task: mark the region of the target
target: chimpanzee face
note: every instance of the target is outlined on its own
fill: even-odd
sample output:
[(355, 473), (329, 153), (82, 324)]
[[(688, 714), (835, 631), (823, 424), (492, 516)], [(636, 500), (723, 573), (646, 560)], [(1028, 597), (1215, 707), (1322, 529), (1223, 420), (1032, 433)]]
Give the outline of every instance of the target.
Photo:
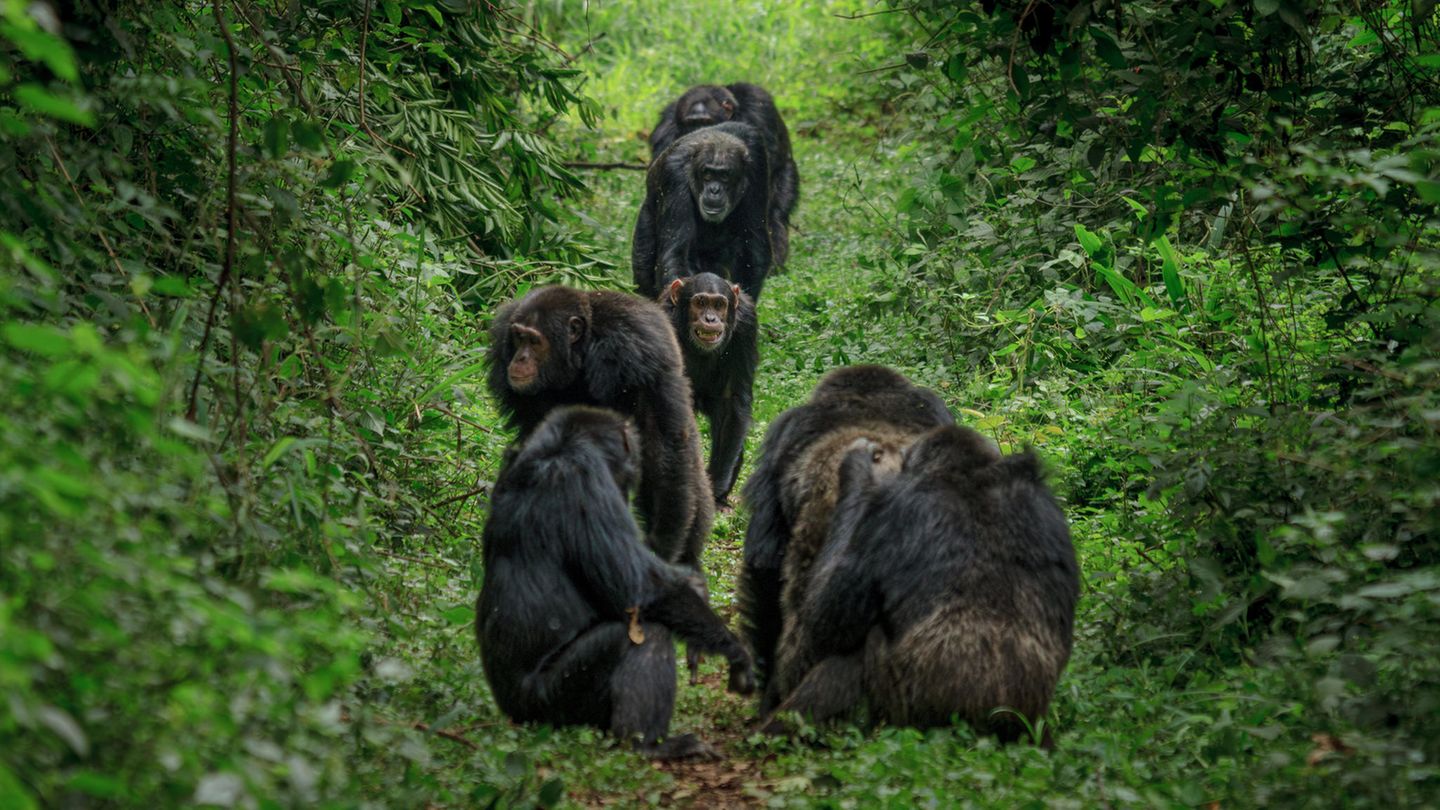
[(747, 183), (746, 170), (748, 151), (737, 141), (735, 145), (716, 144), (696, 154), (691, 166), (692, 170), (691, 187), (700, 215), (706, 222), (717, 224), (724, 221), (736, 207), (746, 191)]
[(676, 112), (679, 125), (687, 132), (699, 127), (708, 126), (732, 120), (736, 106), (736, 100), (732, 93), (724, 87), (712, 85), (702, 85), (687, 91), (676, 104)]
[[(717, 278), (707, 278), (703, 281), (692, 278), (672, 281), (668, 292), (672, 305), (684, 313), (676, 328), (683, 329), (681, 338), (702, 352), (713, 352), (724, 348), (734, 323), (736, 302), (740, 293), (739, 285), (727, 285)], [(720, 284), (706, 284), (707, 280)]]
[(532, 393), (567, 385), (574, 373), (569, 360), (572, 346), (584, 335), (584, 320), (575, 314), (565, 318), (562, 313), (545, 313), (541, 311), (519, 316), (512, 322), (509, 336), (512, 354), (507, 367), (507, 379), (511, 389), (519, 393)]

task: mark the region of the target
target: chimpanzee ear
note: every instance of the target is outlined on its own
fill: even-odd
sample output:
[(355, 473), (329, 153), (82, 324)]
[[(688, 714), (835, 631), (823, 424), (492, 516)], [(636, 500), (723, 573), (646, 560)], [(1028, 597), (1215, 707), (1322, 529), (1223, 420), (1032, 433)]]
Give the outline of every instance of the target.
[(737, 284), (732, 284), (731, 287), (733, 296), (737, 302), (740, 298), (741, 292), (741, 287)]
[(627, 457), (632, 453), (631, 446), (631, 439), (628, 421), (621, 423), (620, 428), (621, 438), (623, 450)]
[(683, 287), (683, 281), (680, 279), (676, 279), (669, 284), (668, 293), (671, 305), (678, 305), (680, 294)]
[(584, 336), (585, 328), (585, 322), (580, 316), (571, 316), (568, 322), (569, 340), (572, 345), (577, 342)]

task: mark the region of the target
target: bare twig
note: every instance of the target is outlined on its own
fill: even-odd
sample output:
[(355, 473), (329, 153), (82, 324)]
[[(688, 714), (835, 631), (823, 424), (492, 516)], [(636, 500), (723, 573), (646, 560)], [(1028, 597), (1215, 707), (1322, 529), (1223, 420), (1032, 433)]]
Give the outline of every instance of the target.
[(383, 556), (425, 566), (453, 572), (457, 570), (456, 566), (386, 551), (382, 549), (372, 549), (377, 553)]
[(1034, 10), (1037, 0), (1031, 0), (1016, 20), (1016, 27), (1013, 35), (1006, 68), (1007, 78), (1011, 88), (1015, 90), (1017, 97), (1022, 95), (1014, 79), (1015, 58), (1019, 40), (1022, 30), (1024, 21)]
[[(227, 233), (221, 272), (211, 299), (197, 355), (197, 365), (189, 393), (186, 418), (193, 422), (196, 416), (198, 390), (219, 299), (227, 288), (239, 285), (232, 285), (238, 218), (236, 203), (236, 159), (238, 135), (238, 65), (235, 44), (222, 10), (219, 0), (211, 0), (217, 26), (227, 46), (229, 72), (228, 95), (228, 134), (226, 154), (227, 185), (226, 198)], [(240, 403), (238, 356), (235, 360), (237, 409)], [(232, 305), (238, 291), (232, 290)]]
[[(486, 433), (494, 433), (494, 428), (479, 423), (457, 414), (446, 406), (436, 403), (432, 403), (426, 406), (426, 407), (435, 409), (455, 420), (458, 423), (463, 423)], [(418, 412), (419, 407), (417, 402), (416, 407)]]
[(625, 170), (646, 171), (649, 167), (645, 164), (622, 162), (599, 163), (583, 162), (567, 162), (561, 165), (567, 168), (579, 169), (612, 170), (618, 169)]
[(456, 732), (444, 729), (435, 729), (420, 721), (415, 721), (410, 727), (423, 732), (432, 733), (438, 736), (463, 745), (472, 750), (478, 750), (478, 745), (467, 738)]
[(885, 14), (898, 13), (904, 13), (910, 10), (905, 7), (900, 7), (896, 8), (891, 8), (874, 11), (856, 13), (852, 14), (838, 13), (832, 13), (832, 16), (843, 19), (852, 20), (857, 20)]
[[(79, 205), (85, 208), (85, 201), (67, 168), (53, 139), (47, 134), (45, 138), (56, 163)], [(118, 256), (102, 228), (96, 227), (96, 233), (119, 275), (123, 277), (127, 275), (120, 264)], [(156, 324), (155, 320), (144, 303), (143, 299), (137, 299), (140, 308), (153, 328)]]
[(415, 153), (388, 141), (373, 131), (366, 118), (365, 101), (366, 52), (373, 0), (366, 0), (360, 40), (357, 89), (358, 99), (358, 122), (362, 129), (378, 144), (395, 149), (413, 158)]
[[(367, 719), (375, 724), (408, 728), (434, 734), (441, 737), (463, 745), (473, 750), (478, 750), (478, 745), (457, 732), (446, 729), (436, 729), (420, 721), (406, 722), (394, 722), (382, 717), (372, 716)], [(347, 713), (342, 715), (342, 720), (351, 723), (352, 719)]]
[(585, 54), (592, 50), (595, 44), (606, 36), (606, 32), (601, 32), (583, 46), (580, 50), (566, 58), (562, 64), (568, 66)]
[(458, 495), (453, 496), (434, 503), (430, 505), (430, 509), (437, 509), (448, 504), (467, 499), (476, 495), (489, 491), (492, 486), (492, 482), (484, 482), (479, 486)]

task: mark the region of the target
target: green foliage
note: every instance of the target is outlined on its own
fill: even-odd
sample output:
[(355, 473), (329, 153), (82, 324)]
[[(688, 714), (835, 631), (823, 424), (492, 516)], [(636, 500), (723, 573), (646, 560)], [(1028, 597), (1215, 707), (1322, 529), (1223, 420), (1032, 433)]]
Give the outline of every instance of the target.
[[(430, 747), (411, 721), (387, 719), (378, 701), (415, 675), (387, 646), (423, 628), (392, 566), (441, 529), (461, 539), (444, 565), (465, 577), (478, 526), (465, 494), (482, 492), (502, 437), (466, 412), (481, 353), (462, 295), (481, 308), (561, 263), (575, 276), (594, 264), (588, 248), (558, 223), (557, 196), (580, 188), (543, 133), (547, 121), (579, 106), (571, 71), (504, 8), (421, 2), (69, 4), (61, 21), (48, 4), (0, 1), (0, 362), (0, 650), (0, 805), (356, 804), (366, 794), (424, 803), (449, 794), (424, 773)], [(505, 778), (497, 765), (490, 790), (548, 794), (546, 788)]]
[[(856, 0), (506, 4), (420, 0), (52, 4), (0, 0), (0, 467), (0, 805), (531, 806), (755, 801), (772, 806), (1307, 806), (1435, 804), (1440, 658), (1437, 215), (1437, 21), (1433, 2), (933, 1), (879, 8)], [(720, 743), (732, 760), (715, 766), (652, 768), (596, 731), (510, 725), (488, 696), (471, 635), (483, 496), (507, 437), (479, 393), (484, 313), (520, 288), (554, 279), (622, 288), (640, 182), (633, 172), (576, 177), (565, 161), (642, 161), (658, 109), (691, 83), (745, 81), (767, 85), (790, 124), (804, 184), (790, 269), (767, 283), (751, 462), (767, 424), (838, 364), (884, 362), (941, 391), (958, 415), (1010, 449), (1038, 445), (1066, 502), (1086, 578), (1074, 654), (1049, 717), (1061, 749), (999, 748), (965, 730), (817, 730), (818, 746), (751, 735), (749, 702), (719, 693), (720, 665), (707, 661), (701, 686), (681, 686), (674, 726)], [(716, 609), (730, 617), (746, 513), (720, 516), (705, 561)]]
[[(886, 79), (913, 114), (916, 156), (930, 166), (897, 201), (910, 238), (893, 256), (896, 285), (959, 359), (985, 368), (996, 403), (1037, 396), (1084, 402), (1092, 414), (1059, 415), (1072, 508), (1133, 547), (1096, 572), (1121, 587), (1101, 614), (1107, 660), (1120, 667), (1184, 660), (1238, 686), (1257, 663), (1288, 673), (1261, 693), (1265, 702), (1299, 701), (1314, 733), (1339, 734), (1345, 755), (1370, 764), (1346, 773), (1324, 771), (1355, 803), (1391, 802), (1384, 762), (1434, 762), (1440, 742), (1427, 720), (1437, 702), (1436, 639), (1440, 439), (1436, 430), (1440, 245), (1435, 239), (1439, 91), (1424, 63), (1440, 44), (1433, 4), (1000, 2), (921, 4), (915, 10), (917, 59)], [(1260, 777), (1245, 802), (1309, 795), (1272, 791)], [(1419, 766), (1402, 777), (1435, 789), (1433, 766)], [(1288, 767), (1274, 762), (1260, 770), (1279, 780)]]

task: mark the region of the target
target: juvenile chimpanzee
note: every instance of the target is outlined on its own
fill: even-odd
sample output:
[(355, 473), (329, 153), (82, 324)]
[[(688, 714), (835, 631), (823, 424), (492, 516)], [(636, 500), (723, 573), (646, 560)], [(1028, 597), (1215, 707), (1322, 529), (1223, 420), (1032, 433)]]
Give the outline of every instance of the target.
[(848, 445), (860, 437), (876, 442), (881, 459), (898, 468), (898, 455), (916, 437), (937, 426), (953, 424), (953, 418), (937, 394), (909, 382), (903, 375), (883, 366), (863, 365), (833, 370), (822, 379), (806, 404), (787, 410), (771, 424), (761, 448), (761, 455), (744, 491), (751, 517), (745, 540), (740, 589), (742, 620), (765, 692), (760, 707), (763, 716), (783, 697), (782, 683), (793, 679), (776, 677), (776, 655), (784, 630), (786, 647), (792, 642), (793, 625), (814, 558), (825, 544), (838, 492), (839, 463)]
[(758, 358), (758, 324), (754, 302), (741, 289), (710, 272), (675, 280), (659, 298), (678, 336), (696, 410), (709, 418), (712, 440), (708, 469), (716, 506), (723, 506), (740, 470), (746, 434), (751, 421), (752, 389)]
[(503, 415), (524, 440), (553, 407), (570, 404), (588, 404), (611, 408), (634, 418), (640, 435), (641, 467), (636, 505), (647, 528), (649, 545), (664, 559), (700, 571), (700, 556), (713, 521), (713, 504), (703, 467), (699, 437), (678, 344), (665, 314), (656, 303), (615, 291), (584, 291), (550, 285), (500, 307), (491, 329), (488, 386)]
[(768, 233), (768, 162), (760, 133), (749, 125), (732, 122), (706, 128), (680, 138), (653, 161), (647, 173), (647, 192), (638, 216), (632, 243), (632, 272), (638, 292), (653, 299), (675, 279), (710, 271), (739, 284), (755, 300), (771, 267), (771, 246)]
[[(1006, 742), (1022, 738), (1029, 724), (1043, 719), (1069, 654), (1080, 577), (1064, 514), (1043, 481), (1038, 458), (1031, 452), (1003, 457), (980, 433), (951, 425), (928, 433), (906, 450), (900, 474), (881, 480), (875, 476), (874, 445), (861, 441), (843, 460), (840, 497), (827, 545), (816, 564), (799, 615), (801, 644), (795, 655), (806, 673), (778, 709), (798, 712), (818, 722), (868, 703), (872, 720), (919, 727), (945, 725), (956, 715), (981, 733), (993, 733)], [(1041, 744), (1051, 748), (1054, 740), (1046, 727)]]
[(517, 721), (599, 726), (656, 757), (713, 756), (715, 751), (693, 735), (667, 736), (676, 690), (676, 663), (671, 633), (687, 641), (691, 650), (723, 654), (729, 662), (729, 689), (744, 694), (754, 689), (751, 661), (743, 646), (703, 601), (691, 573), (663, 561), (643, 545), (626, 497), (637, 475), (638, 446), (623, 416), (612, 411), (580, 406), (555, 408), (528, 437), (501, 472), (493, 489), (483, 543), (484, 578), (477, 604), (476, 632), (485, 673), (500, 709)]
[(775, 265), (784, 265), (788, 259), (788, 233), (790, 217), (797, 202), (799, 185), (798, 171), (792, 153), (789, 132), (770, 94), (761, 87), (746, 83), (736, 83), (727, 86), (701, 85), (691, 87), (678, 100), (666, 106), (650, 137), (652, 159), (666, 149), (679, 137), (701, 128), (733, 120), (751, 125), (761, 132), (766, 146), (770, 169), (770, 224), (772, 236), (772, 257)]

